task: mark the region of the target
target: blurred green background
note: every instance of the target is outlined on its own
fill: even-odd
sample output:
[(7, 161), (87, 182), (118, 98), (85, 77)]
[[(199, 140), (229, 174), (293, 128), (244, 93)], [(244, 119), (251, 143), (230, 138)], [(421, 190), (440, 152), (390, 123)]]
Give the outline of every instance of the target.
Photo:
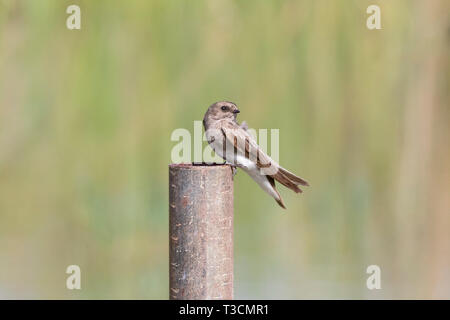
[[(173, 145), (169, 135), (177, 128), (193, 129), (193, 120), (201, 120), (207, 107), (213, 102), (226, 99), (237, 103), (241, 111), (239, 120), (246, 120), (252, 128), (280, 128), (280, 163), (309, 181), (311, 185), (302, 196), (279, 187), (288, 209), (286, 213), (242, 171), (235, 177), (235, 297), (279, 299), (312, 298), (450, 298), (450, 209), (449, 90), (450, 2), (445, 0), (419, 1), (402, 0), (294, 1), (137, 1), (0, 0), (0, 298), (83, 298), (166, 299), (168, 295), (168, 166)], [(66, 290), (66, 266), (73, 264), (81, 266), (82, 290)], [(373, 263), (381, 267), (382, 290), (366, 289), (366, 268)], [(81, 30), (66, 29), (66, 7), (72, 3), (81, 6)], [(366, 8), (372, 4), (380, 5), (382, 30), (368, 30)]]

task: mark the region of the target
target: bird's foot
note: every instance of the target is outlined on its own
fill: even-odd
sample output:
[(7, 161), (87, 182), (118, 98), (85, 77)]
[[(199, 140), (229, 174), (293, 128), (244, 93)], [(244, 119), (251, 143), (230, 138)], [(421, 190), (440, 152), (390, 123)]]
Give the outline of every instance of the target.
[(223, 163), (231, 166), (230, 167), (232, 171), (232, 176), (234, 179), (235, 174), (236, 176), (237, 170), (237, 166), (233, 164), (226, 161)]
[(237, 167), (233, 165), (231, 165), (231, 167), (233, 179), (236, 174), (237, 172)]

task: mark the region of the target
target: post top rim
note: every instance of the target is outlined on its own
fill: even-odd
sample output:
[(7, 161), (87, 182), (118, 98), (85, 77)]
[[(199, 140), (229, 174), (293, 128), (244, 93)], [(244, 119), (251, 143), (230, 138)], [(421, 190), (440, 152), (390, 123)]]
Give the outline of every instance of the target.
[(175, 163), (169, 164), (169, 168), (172, 169), (199, 169), (197, 170), (203, 169), (203, 170), (208, 168), (210, 169), (215, 168), (219, 169), (220, 168), (227, 168), (231, 166), (228, 164), (207, 163), (202, 162), (204, 163)]

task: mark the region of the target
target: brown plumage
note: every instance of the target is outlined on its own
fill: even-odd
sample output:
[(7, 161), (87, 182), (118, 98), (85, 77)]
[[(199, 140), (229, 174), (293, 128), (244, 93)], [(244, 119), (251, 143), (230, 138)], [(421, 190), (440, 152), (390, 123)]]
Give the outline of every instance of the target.
[(306, 181), (283, 168), (266, 154), (260, 148), (247, 131), (247, 125), (244, 123), (240, 125), (236, 120), (236, 116), (239, 111), (234, 103), (223, 101), (214, 104), (209, 107), (204, 117), (203, 122), (205, 128), (207, 139), (210, 145), (216, 153), (230, 163), (240, 168), (250, 175), (250, 177), (258, 183), (263, 190), (273, 197), (282, 208), (286, 209), (283, 201), (275, 185), (275, 180), (297, 193), (303, 192), (298, 186), (300, 185), (305, 186), (309, 185)]

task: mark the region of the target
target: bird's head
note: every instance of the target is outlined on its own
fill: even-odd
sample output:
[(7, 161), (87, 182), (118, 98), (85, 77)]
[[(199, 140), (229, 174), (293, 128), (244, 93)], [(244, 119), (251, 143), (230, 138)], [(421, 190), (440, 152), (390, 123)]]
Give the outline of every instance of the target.
[(236, 120), (236, 115), (240, 112), (236, 105), (234, 103), (226, 101), (221, 101), (223, 102), (217, 102), (211, 105), (208, 109), (204, 117), (209, 119), (207, 120), (220, 120), (230, 118), (228, 119)]

